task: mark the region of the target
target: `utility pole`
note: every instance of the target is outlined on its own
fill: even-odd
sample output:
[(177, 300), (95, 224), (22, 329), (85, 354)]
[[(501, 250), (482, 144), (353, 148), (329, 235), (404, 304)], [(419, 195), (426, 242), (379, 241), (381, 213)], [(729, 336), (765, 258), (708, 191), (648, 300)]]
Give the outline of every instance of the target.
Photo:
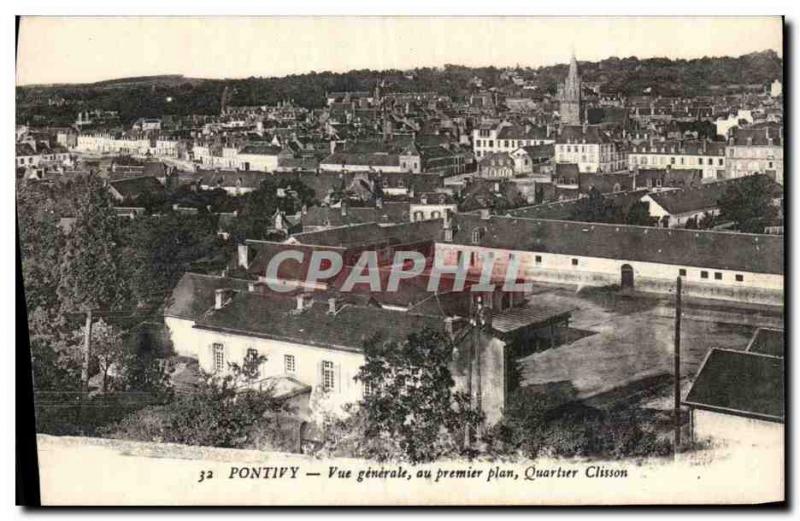
[(91, 353), (91, 342), (92, 320), (92, 312), (90, 308), (86, 313), (85, 335), (84, 344), (84, 357), (81, 371), (82, 389), (83, 393), (88, 393), (89, 385), (89, 369)]
[[(474, 300), (470, 299), (470, 324), (473, 328), (471, 335), (471, 346), (466, 350), (468, 358), (466, 371), (467, 373), (467, 394), (470, 406), (472, 406), (473, 395), (472, 390), (474, 346), (475, 344), (475, 329), (475, 304)], [(465, 425), (465, 439), (464, 441), (466, 449), (471, 447), (471, 434), (469, 425)]]
[[(475, 316), (474, 341), (475, 358), (476, 380), (476, 407), (479, 413), (482, 411), (482, 377), (480, 344), (481, 340), (481, 331), (484, 325), (484, 315), (483, 317), (484, 308), (482, 299), (479, 295)], [(478, 426), (478, 437), (480, 437), (480, 426)]]
[(679, 275), (676, 282), (676, 305), (675, 320), (674, 343), (674, 440), (674, 455), (676, 458), (681, 442), (681, 419), (680, 396), (681, 392), (680, 383), (680, 350), (681, 328), (681, 313), (682, 279)]

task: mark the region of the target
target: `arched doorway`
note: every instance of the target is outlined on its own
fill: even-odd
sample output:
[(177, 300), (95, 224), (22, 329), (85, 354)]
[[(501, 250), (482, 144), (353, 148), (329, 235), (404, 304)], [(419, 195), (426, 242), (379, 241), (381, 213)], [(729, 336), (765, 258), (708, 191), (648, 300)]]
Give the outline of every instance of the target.
[(632, 267), (628, 264), (624, 264), (621, 268), (621, 289), (634, 289), (634, 271)]

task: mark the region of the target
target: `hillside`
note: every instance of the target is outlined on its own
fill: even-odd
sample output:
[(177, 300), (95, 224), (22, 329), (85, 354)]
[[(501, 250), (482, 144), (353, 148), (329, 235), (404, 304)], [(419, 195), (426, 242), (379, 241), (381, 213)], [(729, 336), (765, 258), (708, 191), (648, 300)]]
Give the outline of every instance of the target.
[[(17, 121), (22, 122), (51, 122), (69, 124), (79, 110), (94, 109), (117, 110), (126, 125), (139, 117), (153, 117), (162, 115), (219, 114), (221, 92), (227, 84), (232, 90), (231, 105), (250, 105), (271, 104), (290, 98), (303, 107), (316, 108), (324, 106), (326, 92), (348, 90), (370, 90), (381, 80), (389, 91), (433, 91), (458, 98), (471, 94), (470, 80), (476, 77), (483, 79), (483, 88), (500, 87), (517, 96), (512, 84), (501, 79), (502, 69), (491, 67), (474, 68), (456, 65), (446, 65), (438, 68), (420, 68), (410, 71), (388, 70), (356, 70), (345, 73), (317, 72), (283, 77), (255, 78), (228, 80), (187, 78), (180, 75), (167, 75), (114, 79), (91, 84), (17, 87)], [(710, 95), (712, 86), (766, 84), (777, 78), (782, 79), (783, 62), (773, 50), (736, 57), (707, 57), (689, 60), (621, 58), (611, 57), (598, 62), (579, 62), (583, 81), (602, 84), (605, 92), (632, 95), (640, 94), (649, 87), (654, 95), (671, 96)], [(567, 74), (567, 63), (545, 67), (516, 69), (518, 74), (538, 87), (538, 92), (554, 94), (558, 83)], [(65, 98), (62, 105), (47, 103), (54, 98)]]

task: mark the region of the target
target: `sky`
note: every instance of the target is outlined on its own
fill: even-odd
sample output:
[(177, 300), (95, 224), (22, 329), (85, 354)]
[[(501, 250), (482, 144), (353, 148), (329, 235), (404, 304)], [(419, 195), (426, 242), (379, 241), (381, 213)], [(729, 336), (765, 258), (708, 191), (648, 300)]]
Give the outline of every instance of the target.
[(778, 17), (581, 17), (512, 17), (72, 17), (23, 17), (20, 24), (17, 54), (17, 84), (80, 83), (135, 76), (173, 74), (202, 78), (240, 78), (252, 76), (279, 76), (317, 71), (343, 72), (354, 69), (402, 69), (449, 64), (472, 66), (540, 66), (567, 62), (573, 48), (579, 61), (595, 61), (612, 56), (695, 58), (706, 56), (734, 56), (771, 49), (782, 55), (782, 20)]

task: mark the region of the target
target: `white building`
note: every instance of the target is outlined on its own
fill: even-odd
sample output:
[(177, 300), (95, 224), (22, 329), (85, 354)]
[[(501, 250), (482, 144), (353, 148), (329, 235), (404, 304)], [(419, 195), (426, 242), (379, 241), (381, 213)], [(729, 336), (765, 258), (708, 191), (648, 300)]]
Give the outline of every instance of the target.
[(782, 83), (777, 79), (771, 83), (770, 88), (770, 96), (773, 97), (778, 97), (782, 95)]
[(677, 170), (702, 170), (703, 181), (711, 181), (724, 178), (726, 169), (724, 143), (707, 141), (690, 141), (686, 142), (670, 140), (644, 142), (632, 145), (628, 153), (628, 164), (630, 168), (669, 168)]
[[(355, 378), (365, 361), (364, 340), (379, 332), (389, 339), (404, 340), (408, 334), (428, 328), (447, 334), (453, 333), (453, 322), (442, 317), (343, 302), (333, 298), (326, 301), (315, 301), (307, 294), (281, 295), (268, 292), (263, 283), (186, 273), (173, 292), (173, 302), (164, 313), (176, 353), (198, 359), (201, 370), (213, 374), (226, 374), (229, 362), (241, 364), (249, 352), (267, 358), (259, 368), (260, 378), (269, 382), (290, 379), (301, 384), (309, 394), (313, 392), (325, 393), (328, 406), (341, 412), (343, 406), (360, 401), (368, 389)], [(505, 401), (504, 342), (489, 336), (482, 340), (481, 372), (484, 384), (480, 393), (488, 424), (495, 423), (501, 416)], [(463, 390), (466, 384), (462, 367), (470, 349), (457, 349), (452, 369), (457, 389)], [(472, 336), (466, 335), (455, 341), (459, 343)]]
[[(784, 404), (784, 331), (758, 329), (746, 350), (711, 349), (706, 356), (683, 403), (689, 407), (691, 435), (694, 441), (775, 448), (783, 446), (785, 413)], [(763, 342), (758, 337), (767, 336), (767, 332), (773, 341)]]
[(757, 174), (766, 174), (778, 183), (783, 185), (783, 137), (782, 127), (772, 124), (756, 127), (757, 128), (733, 129), (726, 148), (726, 177), (735, 178)]
[(590, 126), (585, 124), (581, 126), (564, 126), (557, 139), (555, 146), (555, 163), (577, 164), (580, 172), (597, 173), (607, 173), (627, 169), (628, 165), (626, 155), (608, 133), (596, 126)]
[(515, 125), (508, 122), (502, 122), (496, 126), (483, 126), (474, 130), (472, 136), (474, 156), (479, 160), (493, 153), (510, 153), (521, 147), (555, 143), (555, 136), (549, 127), (537, 127), (530, 124), (520, 125)]
[(236, 156), (238, 163), (237, 167), (242, 170), (247, 171), (274, 172), (278, 169), (278, 156), (281, 152), (281, 148), (270, 145), (247, 145), (240, 150)]
[(717, 135), (727, 137), (731, 129), (740, 126), (740, 121), (744, 121), (746, 125), (753, 123), (754, 119), (752, 113), (752, 111), (739, 109), (736, 114), (730, 115), (726, 118), (719, 118), (715, 123), (717, 131)]

